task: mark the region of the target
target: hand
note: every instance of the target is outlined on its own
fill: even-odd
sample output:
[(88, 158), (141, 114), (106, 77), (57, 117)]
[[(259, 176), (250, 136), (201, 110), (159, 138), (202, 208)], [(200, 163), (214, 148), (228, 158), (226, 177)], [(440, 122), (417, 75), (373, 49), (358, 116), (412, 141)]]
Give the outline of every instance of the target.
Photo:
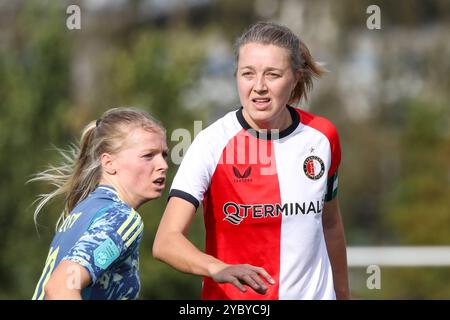
[(274, 279), (268, 274), (264, 268), (260, 267), (253, 266), (248, 264), (243, 264), (229, 265), (225, 264), (220, 266), (216, 267), (214, 271), (210, 272), (211, 277), (218, 283), (230, 283), (237, 287), (241, 292), (246, 292), (247, 290), (244, 285), (248, 285), (256, 292), (260, 294), (265, 294), (268, 288), (262, 278), (266, 280), (271, 285), (275, 284)]

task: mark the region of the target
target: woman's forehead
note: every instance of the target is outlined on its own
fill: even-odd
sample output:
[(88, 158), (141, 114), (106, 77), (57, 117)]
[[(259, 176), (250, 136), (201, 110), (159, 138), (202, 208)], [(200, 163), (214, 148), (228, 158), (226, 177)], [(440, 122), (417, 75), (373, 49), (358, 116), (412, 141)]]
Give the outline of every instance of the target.
[(155, 131), (146, 129), (139, 127), (134, 127), (136, 128), (131, 128), (124, 142), (128, 147), (134, 147), (132, 146), (146, 148), (152, 147), (156, 147), (160, 148), (161, 144), (166, 145), (166, 138), (165, 134), (161, 131)]
[(278, 65), (284, 65), (289, 62), (289, 51), (282, 47), (270, 44), (264, 44), (255, 42), (251, 42), (244, 45), (239, 49), (239, 63), (242, 68), (242, 64), (246, 65), (249, 64), (259, 62), (266, 62)]

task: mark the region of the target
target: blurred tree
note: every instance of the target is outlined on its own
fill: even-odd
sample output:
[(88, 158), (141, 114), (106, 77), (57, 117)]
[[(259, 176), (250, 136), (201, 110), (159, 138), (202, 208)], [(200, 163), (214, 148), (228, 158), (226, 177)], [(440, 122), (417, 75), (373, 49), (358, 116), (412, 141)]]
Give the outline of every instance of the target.
[[(170, 147), (179, 141), (169, 141), (174, 128), (184, 128), (193, 131), (193, 119), (202, 120), (201, 109), (191, 110), (184, 109), (183, 92), (197, 81), (203, 54), (202, 43), (192, 31), (177, 27), (160, 30), (141, 25), (126, 25), (127, 34), (116, 30), (121, 37), (110, 37), (107, 52), (89, 57), (92, 66), (99, 66), (89, 70), (96, 80), (92, 99), (83, 100), (84, 105), (77, 105), (74, 97), (81, 81), (74, 58), (92, 34), (88, 27), (80, 35), (65, 28), (65, 7), (55, 2), (42, 4), (28, 2), (18, 7), (15, 25), (11, 26), (12, 39), (0, 47), (0, 110), (2, 115), (0, 122), (0, 234), (0, 298), (30, 298), (43, 267), (58, 215), (62, 207), (61, 201), (56, 201), (45, 208), (39, 220), (41, 239), (37, 240), (32, 214), (34, 208), (31, 204), (38, 194), (49, 191), (51, 187), (40, 184), (25, 185), (26, 180), (34, 173), (43, 169), (46, 163), (58, 163), (59, 156), (52, 146), (64, 148), (78, 139), (83, 126), (109, 108), (124, 105), (131, 105), (146, 109), (165, 124)], [(154, 260), (151, 256), (152, 241), (167, 198), (167, 191), (164, 197), (140, 210), (147, 228), (142, 244), (141, 268), (143, 272), (141, 298), (187, 298), (200, 295), (201, 278), (187, 277)], [(203, 233), (194, 226), (192, 239), (202, 247)], [(169, 186), (176, 168), (170, 162)], [(101, 37), (102, 30), (97, 30), (95, 37)]]
[[(381, 209), (385, 229), (390, 230), (397, 245), (450, 245), (450, 209), (448, 197), (450, 193), (450, 110), (448, 105), (442, 106), (420, 101), (413, 101), (405, 106), (406, 113), (404, 126), (401, 131), (399, 149), (400, 160), (402, 164), (400, 177), (389, 192), (385, 194), (386, 199)], [(447, 268), (429, 267), (427, 268), (387, 268), (384, 277), (393, 280), (386, 283), (383, 293), (386, 297), (393, 299), (405, 298), (414, 299), (450, 299), (450, 273)]]
[[(385, 143), (387, 155), (386, 159), (393, 159), (384, 165), (385, 175), (396, 174), (396, 178), (387, 185), (384, 185), (379, 194), (379, 227), (383, 234), (384, 244), (391, 245), (450, 245), (450, 235), (448, 231), (450, 223), (450, 209), (448, 197), (450, 189), (450, 109), (448, 105), (443, 106), (421, 101), (409, 101), (398, 107), (404, 111), (401, 120), (396, 119), (396, 131), (383, 129), (385, 133), (390, 132), (390, 136), (385, 135), (385, 139), (390, 139), (390, 143)], [(362, 268), (352, 269), (351, 276), (355, 298), (376, 299), (448, 299), (450, 295), (450, 272), (447, 267), (381, 267), (381, 290), (369, 290), (365, 285), (368, 276)]]
[(448, 195), (450, 194), (450, 106), (436, 106), (429, 103), (417, 102), (411, 102), (406, 108), (406, 119), (400, 138), (399, 152), (402, 165), (401, 176), (391, 191), (385, 195), (387, 200), (383, 209), (386, 225), (396, 230), (397, 243), (403, 245), (450, 245), (450, 234), (447, 229), (450, 224), (450, 211)]
[[(60, 145), (68, 140), (69, 135), (64, 122), (64, 115), (68, 105), (70, 39), (64, 36), (61, 26), (65, 26), (64, 16), (56, 6), (50, 5), (45, 8), (28, 3), (21, 11), (12, 27), (14, 32), (8, 42), (2, 45), (0, 51), (0, 139), (0, 212), (0, 250), (1, 254), (0, 265), (0, 298), (30, 298), (38, 274), (42, 268), (48, 248), (44, 248), (41, 243), (37, 242), (30, 207), (33, 198), (47, 189), (42, 186), (24, 186), (27, 179), (48, 160), (54, 159), (54, 155), (47, 153), (52, 144)], [(47, 234), (42, 235), (47, 239)]]

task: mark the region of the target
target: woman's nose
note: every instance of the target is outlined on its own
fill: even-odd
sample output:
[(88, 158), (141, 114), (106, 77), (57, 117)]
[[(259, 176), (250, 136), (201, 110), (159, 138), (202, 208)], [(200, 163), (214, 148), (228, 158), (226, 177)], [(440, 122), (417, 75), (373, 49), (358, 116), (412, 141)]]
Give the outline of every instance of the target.
[(264, 77), (262, 76), (258, 76), (260, 77), (256, 77), (256, 81), (254, 85), (254, 90), (255, 92), (259, 92), (267, 90), (267, 89)]
[(161, 156), (161, 160), (159, 164), (160, 169), (164, 171), (167, 171), (168, 169), (168, 165), (166, 159), (166, 158)]

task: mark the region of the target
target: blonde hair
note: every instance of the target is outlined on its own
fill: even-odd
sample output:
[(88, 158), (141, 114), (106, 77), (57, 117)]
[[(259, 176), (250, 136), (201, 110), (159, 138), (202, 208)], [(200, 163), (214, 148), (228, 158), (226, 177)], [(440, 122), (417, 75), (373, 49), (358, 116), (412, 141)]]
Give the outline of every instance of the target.
[(100, 157), (103, 153), (115, 154), (121, 150), (132, 128), (142, 128), (148, 131), (165, 135), (165, 129), (160, 122), (144, 111), (130, 107), (112, 108), (105, 112), (98, 120), (90, 122), (83, 130), (79, 145), (72, 145), (68, 151), (57, 149), (63, 158), (63, 162), (57, 166), (50, 165), (48, 169), (34, 175), (29, 181), (45, 181), (56, 187), (52, 192), (38, 195), (36, 208), (34, 212), (34, 220), (37, 227), (37, 218), (43, 207), (51, 200), (57, 196), (64, 195), (64, 208), (56, 224), (56, 231), (62, 224), (77, 204), (83, 200), (95, 189), (101, 178), (102, 172)]
[(299, 101), (303, 98), (307, 100), (307, 93), (311, 91), (313, 87), (313, 78), (321, 77), (327, 70), (315, 61), (306, 45), (288, 28), (282, 25), (272, 22), (258, 22), (245, 31), (237, 40), (235, 44), (235, 56), (237, 65), (239, 58), (239, 51), (242, 46), (249, 43), (259, 43), (267, 45), (274, 45), (288, 50), (292, 69), (294, 73), (301, 70), (301, 77), (298, 82), (291, 95), (291, 101)]

